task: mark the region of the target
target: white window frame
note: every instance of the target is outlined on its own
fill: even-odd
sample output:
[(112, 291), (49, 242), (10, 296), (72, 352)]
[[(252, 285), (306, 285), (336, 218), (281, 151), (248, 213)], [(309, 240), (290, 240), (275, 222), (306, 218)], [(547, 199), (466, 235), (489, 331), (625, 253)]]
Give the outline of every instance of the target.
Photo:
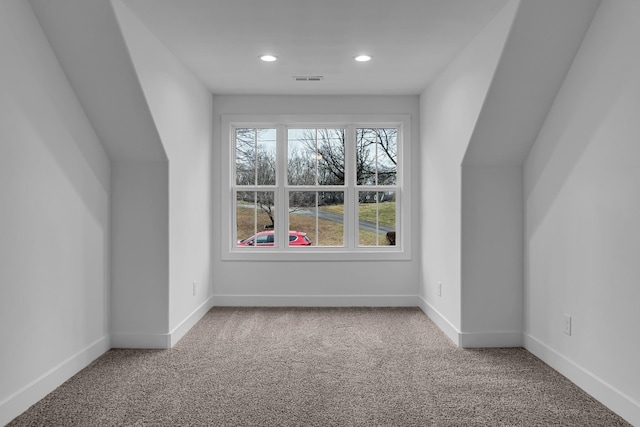
[[(405, 114), (373, 115), (246, 115), (226, 114), (221, 116), (221, 173), (221, 252), (223, 260), (254, 261), (362, 261), (411, 260), (411, 155), (411, 126), (410, 115)], [(346, 162), (348, 163), (344, 186), (321, 186), (325, 191), (345, 191), (345, 200), (352, 200), (358, 190), (375, 191), (383, 186), (356, 186), (355, 160), (351, 148), (355, 147), (355, 128), (398, 128), (398, 166), (395, 189), (396, 193), (396, 246), (358, 246), (358, 220), (357, 203), (345, 203), (344, 221), (345, 222), (344, 247), (313, 246), (307, 247), (288, 247), (288, 209), (282, 209), (290, 191), (318, 191), (316, 186), (292, 185), (287, 184), (287, 128), (345, 128), (347, 132)], [(237, 246), (234, 191), (238, 188), (235, 183), (235, 128), (277, 128), (277, 174), (275, 186), (262, 186), (257, 191), (275, 191), (276, 223), (286, 227), (276, 227), (276, 240), (285, 244), (280, 247), (258, 248)], [(256, 191), (257, 187), (248, 186), (247, 191)]]

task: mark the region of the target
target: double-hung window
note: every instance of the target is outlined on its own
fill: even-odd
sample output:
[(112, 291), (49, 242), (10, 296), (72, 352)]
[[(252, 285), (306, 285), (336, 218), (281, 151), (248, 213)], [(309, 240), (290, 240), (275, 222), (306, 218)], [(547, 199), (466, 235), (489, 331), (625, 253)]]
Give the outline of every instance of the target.
[(259, 117), (223, 116), (223, 136), (228, 162), (223, 184), (229, 196), (224, 202), (223, 230), (230, 230), (224, 237), (223, 253), (231, 259), (346, 259), (380, 259), (390, 255), (394, 259), (402, 258), (405, 251), (403, 232), (408, 216), (407, 207), (403, 203), (403, 178), (406, 167), (403, 153), (409, 121), (407, 116), (364, 117), (326, 116), (313, 117), (287, 116)]

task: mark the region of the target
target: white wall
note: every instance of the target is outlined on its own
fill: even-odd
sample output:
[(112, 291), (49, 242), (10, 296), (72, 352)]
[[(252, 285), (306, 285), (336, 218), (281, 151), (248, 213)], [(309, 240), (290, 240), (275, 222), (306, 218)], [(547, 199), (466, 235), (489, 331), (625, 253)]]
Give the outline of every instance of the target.
[[(173, 343), (188, 330), (209, 307), (210, 288), (211, 192), (211, 155), (213, 124), (212, 95), (149, 31), (133, 13), (121, 1), (117, 0), (112, 3), (158, 132), (169, 160), (169, 330), (181, 329), (171, 337)], [(194, 281), (196, 285), (196, 295), (192, 294)]]
[(51, 46), (107, 153), (112, 161), (166, 161), (165, 150), (159, 139), (135, 71), (130, 59), (111, 4), (111, 0), (29, 0)]
[[(640, 372), (638, 368), (640, 311), (639, 259), (640, 171), (638, 160), (640, 156), (640, 52), (637, 45), (640, 38), (640, 2), (633, 0), (604, 0), (599, 9), (524, 167), (526, 223), (525, 328), (526, 347), (635, 425), (640, 425)], [(565, 313), (572, 316), (572, 335), (563, 334), (563, 317)]]
[(111, 248), (112, 268), (110, 323), (111, 329), (111, 343), (113, 347), (135, 348), (167, 348), (169, 344), (169, 295), (168, 272), (169, 267), (168, 206), (168, 171), (167, 162), (116, 161), (112, 163), (112, 198), (111, 202), (112, 232)]
[[(215, 122), (213, 162), (214, 180), (213, 199), (215, 204), (213, 230), (213, 278), (214, 304), (285, 305), (414, 305), (418, 278), (417, 239), (413, 239), (413, 259), (406, 261), (350, 261), (276, 262), (254, 261), (222, 261), (220, 236), (225, 234), (220, 231), (229, 224), (222, 224), (219, 200), (228, 193), (220, 187), (222, 162), (229, 161), (221, 156), (221, 142), (220, 116), (227, 114), (410, 114), (412, 122), (411, 134), (415, 143), (418, 133), (418, 96), (385, 97), (381, 96), (227, 96), (215, 95), (214, 100), (214, 114)], [(417, 183), (418, 158), (414, 142), (411, 155), (413, 176), (405, 178), (413, 183)], [(415, 202), (411, 216), (410, 230), (414, 234), (420, 229)], [(417, 186), (413, 185), (413, 194), (405, 194), (405, 198), (417, 199)]]
[(110, 170), (109, 161), (47, 41), (28, 2), (20, 0), (3, 0), (0, 4), (0, 157), (0, 327), (0, 426), (5, 424), (109, 348), (109, 212)]
[[(519, 2), (511, 0), (499, 14), (454, 60), (430, 86), (420, 96), (421, 138), (420, 158), (421, 212), (422, 229), (420, 242), (422, 246), (420, 288), (422, 307), (457, 344), (461, 324), (461, 164), (493, 76)], [(442, 283), (442, 292), (439, 297), (437, 290), (438, 282)]]
[(460, 345), (464, 347), (498, 347), (522, 345), (523, 311), (523, 232), (522, 165), (466, 165), (462, 167), (461, 218), (461, 330)]

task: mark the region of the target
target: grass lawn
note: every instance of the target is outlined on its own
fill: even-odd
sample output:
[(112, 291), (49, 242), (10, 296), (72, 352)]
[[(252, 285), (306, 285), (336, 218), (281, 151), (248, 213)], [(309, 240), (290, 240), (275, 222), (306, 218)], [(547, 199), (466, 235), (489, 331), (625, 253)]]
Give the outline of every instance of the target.
[[(396, 202), (383, 202), (378, 204), (378, 216), (379, 224), (388, 226), (395, 227), (396, 223)], [(361, 203), (358, 208), (359, 214), (359, 220), (376, 223), (376, 203)], [(332, 205), (330, 206), (324, 206), (320, 209), (339, 214), (343, 214), (344, 210), (344, 205)]]
[[(295, 230), (305, 232), (314, 246), (344, 246), (343, 238), (344, 230), (343, 225), (332, 221), (322, 220), (318, 220), (318, 233), (316, 236), (316, 223), (315, 218), (291, 213), (289, 219), (290, 223), (290, 230)], [(249, 208), (241, 207), (237, 209), (236, 217), (237, 219), (237, 233), (238, 239), (243, 239), (254, 235), (254, 210)], [(376, 233), (361, 230), (359, 240), (361, 246), (376, 246)], [(263, 212), (258, 210), (257, 230), (262, 231), (265, 225), (271, 225), (269, 217)], [(388, 241), (382, 234), (379, 238), (378, 245), (388, 245)], [(341, 210), (330, 210), (336, 213), (342, 213), (344, 207), (340, 206)]]

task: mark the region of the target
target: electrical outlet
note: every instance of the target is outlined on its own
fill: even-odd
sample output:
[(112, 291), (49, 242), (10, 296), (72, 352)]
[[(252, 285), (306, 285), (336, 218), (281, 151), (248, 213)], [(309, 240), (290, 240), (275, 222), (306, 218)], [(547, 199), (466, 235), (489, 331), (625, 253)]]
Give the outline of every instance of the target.
[(563, 331), (565, 335), (571, 336), (571, 325), (571, 316), (568, 314), (564, 314), (563, 319)]
[(443, 296), (442, 295), (442, 283), (440, 282), (438, 282), (437, 292), (439, 297)]
[(197, 292), (197, 286), (195, 280), (192, 285), (193, 289), (193, 296), (195, 296)]

